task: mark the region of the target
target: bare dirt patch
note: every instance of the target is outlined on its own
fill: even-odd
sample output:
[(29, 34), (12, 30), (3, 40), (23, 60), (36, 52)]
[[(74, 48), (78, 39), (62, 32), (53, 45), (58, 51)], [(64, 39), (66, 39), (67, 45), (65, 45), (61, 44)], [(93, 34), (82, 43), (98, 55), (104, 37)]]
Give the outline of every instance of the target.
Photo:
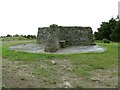
[(114, 71), (109, 70), (105, 70), (99, 69), (91, 72), (91, 76), (87, 78), (89, 79), (88, 80), (83, 77), (84, 76), (77, 75), (77, 74), (73, 72), (73, 68), (75, 67), (70, 61), (65, 59), (63, 60), (40, 60), (32, 62), (18, 61), (10, 61), (6, 59), (3, 59), (3, 85), (9, 88), (74, 88), (72, 87), (76, 88), (77, 87), (82, 88), (86, 87), (91, 88), (97, 88), (95, 87), (102, 88), (117, 87), (117, 83), (118, 77), (114, 76), (114, 73), (116, 76), (117, 72), (117, 69), (113, 69)]
[(77, 76), (70, 70), (68, 69), (72, 66), (71, 65), (68, 60), (61, 60), (63, 61), (57, 60), (52, 60), (57, 63), (56, 64), (55, 66), (52, 62), (47, 60), (43, 61), (42, 60), (32, 63), (27, 64), (22, 61), (17, 61), (13, 62), (6, 59), (3, 59), (3, 85), (10, 88), (25, 88), (29, 87), (35, 88), (39, 87), (40, 88), (53, 88), (57, 87), (60, 88), (71, 87), (75, 87), (76, 80), (78, 80), (78, 76)]

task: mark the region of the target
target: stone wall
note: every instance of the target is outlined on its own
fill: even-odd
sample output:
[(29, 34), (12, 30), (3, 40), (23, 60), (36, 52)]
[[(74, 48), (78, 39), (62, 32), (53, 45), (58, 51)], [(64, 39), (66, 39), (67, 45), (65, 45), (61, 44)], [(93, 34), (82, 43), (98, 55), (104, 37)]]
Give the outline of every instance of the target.
[(48, 28), (46, 37), (47, 37), (44, 43), (45, 43), (45, 52), (56, 52), (60, 47), (58, 36), (59, 30), (57, 25), (52, 25)]
[(45, 51), (48, 52), (55, 52), (59, 49), (63, 47), (73, 46), (84, 45), (93, 45), (94, 43), (92, 31), (92, 28), (90, 27), (77, 27), (79, 26), (70, 27), (60, 26), (53, 24), (54, 25), (50, 25), (50, 27), (48, 27), (38, 28), (37, 43), (45, 44)]
[(46, 27), (42, 27), (44, 28), (38, 28), (37, 39), (37, 43), (41, 44), (45, 44), (45, 43), (47, 39), (48, 32), (49, 30), (48, 29), (50, 28)]

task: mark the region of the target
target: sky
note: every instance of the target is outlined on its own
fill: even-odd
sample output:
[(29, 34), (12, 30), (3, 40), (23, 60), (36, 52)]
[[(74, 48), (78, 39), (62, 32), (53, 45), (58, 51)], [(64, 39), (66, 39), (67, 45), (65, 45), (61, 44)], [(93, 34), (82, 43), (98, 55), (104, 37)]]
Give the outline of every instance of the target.
[(29, 34), (33, 35), (37, 35), (38, 29), (38, 27), (48, 27), (52, 24), (56, 24), (60, 26), (88, 26), (92, 27), (93, 32), (98, 30), (96, 29), (100, 27), (101, 22), (107, 21), (111, 18), (113, 17), (116, 18), (118, 14), (118, 4), (119, 0), (0, 0), (0, 36), (3, 36), (8, 34), (13, 35), (17, 34), (21, 35), (29, 35)]

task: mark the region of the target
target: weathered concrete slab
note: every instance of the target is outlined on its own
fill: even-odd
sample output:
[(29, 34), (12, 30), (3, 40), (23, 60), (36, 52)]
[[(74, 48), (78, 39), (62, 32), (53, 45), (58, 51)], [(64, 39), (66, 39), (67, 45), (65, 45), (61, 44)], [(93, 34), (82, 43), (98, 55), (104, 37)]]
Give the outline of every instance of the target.
[(52, 53), (46, 52), (44, 50), (45, 46), (41, 44), (36, 44), (30, 43), (32, 44), (24, 44), (26, 45), (22, 44), (10, 47), (10, 50), (14, 50), (18, 51), (16, 50), (26, 52), (37, 53), (41, 53), (56, 54), (72, 54), (79, 53), (94, 52), (104, 52), (106, 49), (97, 45), (91, 46), (75, 46), (64, 48), (61, 49), (56, 52)]

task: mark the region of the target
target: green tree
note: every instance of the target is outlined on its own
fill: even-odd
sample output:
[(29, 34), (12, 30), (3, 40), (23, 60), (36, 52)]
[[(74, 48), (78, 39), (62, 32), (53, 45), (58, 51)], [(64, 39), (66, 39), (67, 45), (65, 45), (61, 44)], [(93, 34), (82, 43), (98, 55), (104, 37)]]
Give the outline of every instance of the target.
[(112, 18), (107, 22), (102, 22), (102, 24), (101, 24), (99, 29), (98, 27), (98, 32), (96, 33), (95, 31), (94, 36), (97, 41), (98, 40), (103, 40), (105, 38), (109, 40), (111, 40), (111, 36), (114, 31), (114, 30), (116, 26), (117, 20), (113, 18)]
[(98, 28), (98, 35), (100, 36), (98, 36), (100, 40), (101, 40), (105, 38), (109, 39), (110, 41), (110, 35), (112, 32), (109, 26), (109, 23), (107, 22), (102, 22), (101, 26), (102, 27)]
[(8, 33), (6, 37), (11, 37), (13, 36), (9, 34)]
[(120, 41), (120, 36), (119, 38), (120, 34), (120, 20), (118, 20), (114, 30), (113, 29), (113, 33), (111, 35), (111, 40), (116, 42)]
[(98, 32), (94, 32), (94, 36), (95, 40), (99, 40), (99, 37)]
[(108, 23), (109, 23), (109, 26), (111, 30), (114, 30), (117, 22), (116, 19), (112, 18), (111, 18)]
[(14, 37), (19, 37), (19, 35), (17, 34), (15, 34)]

